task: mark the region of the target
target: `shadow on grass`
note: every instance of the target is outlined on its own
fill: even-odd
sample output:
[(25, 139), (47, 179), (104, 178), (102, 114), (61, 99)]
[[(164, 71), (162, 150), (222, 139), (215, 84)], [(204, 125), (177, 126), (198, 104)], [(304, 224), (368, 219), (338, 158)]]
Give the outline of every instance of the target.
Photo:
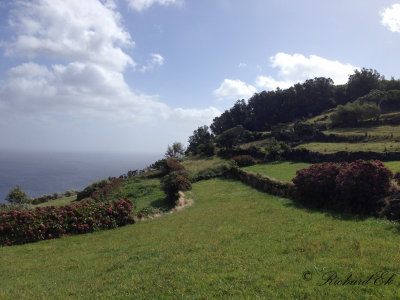
[(371, 217), (373, 216), (359, 215), (355, 215), (355, 214), (339, 212), (334, 210), (322, 208), (309, 207), (302, 204), (294, 200), (290, 199), (289, 198), (289, 202), (282, 204), (287, 207), (293, 207), (299, 209), (304, 210), (310, 213), (316, 213), (320, 214), (322, 213), (326, 216), (335, 219), (343, 220), (348, 221), (362, 221)]
[(164, 210), (169, 210), (173, 208), (174, 206), (174, 204), (166, 197), (164, 198), (159, 198), (151, 202), (150, 205), (151, 207), (158, 208)]

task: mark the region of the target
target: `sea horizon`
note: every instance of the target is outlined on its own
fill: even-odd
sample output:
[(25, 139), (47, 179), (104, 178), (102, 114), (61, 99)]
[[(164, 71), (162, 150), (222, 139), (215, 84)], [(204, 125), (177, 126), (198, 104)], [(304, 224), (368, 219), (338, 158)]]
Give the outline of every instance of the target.
[(130, 170), (139, 170), (147, 167), (157, 160), (162, 158), (163, 154), (151, 153), (124, 153), (102, 152), (74, 151), (42, 151), (38, 150), (26, 151), (0, 150), (0, 203), (6, 203), (5, 198), (11, 188), (20, 185), (30, 198), (34, 198), (43, 195), (57, 193), (63, 193), (68, 190), (81, 190), (92, 182), (105, 178), (112, 177), (117, 177), (128, 172)]

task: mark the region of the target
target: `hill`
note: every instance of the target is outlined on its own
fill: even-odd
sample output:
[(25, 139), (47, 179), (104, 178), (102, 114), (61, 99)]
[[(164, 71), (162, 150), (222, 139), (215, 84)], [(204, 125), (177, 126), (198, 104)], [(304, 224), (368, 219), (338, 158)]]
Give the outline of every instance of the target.
[[(360, 280), (382, 271), (398, 272), (392, 259), (396, 260), (398, 249), (398, 224), (372, 218), (362, 219), (350, 216), (310, 210), (295, 205), (289, 200), (258, 192), (243, 184), (232, 180), (213, 179), (194, 184), (191, 196), (195, 201), (194, 205), (180, 212), (169, 214), (157, 219), (123, 227), (114, 230), (63, 238), (18, 246), (0, 248), (2, 283), (0, 299), (14, 298), (17, 292), (22, 298), (79, 298), (83, 299), (106, 298), (164, 299), (169, 298), (290, 298), (295, 299), (318, 298), (357, 299), (361, 297), (378, 297), (382, 295), (391, 298), (399, 297), (396, 282), (387, 284), (346, 285), (342, 286), (326, 283), (321, 276), (328, 270), (337, 273), (338, 278), (345, 278), (351, 273), (355, 280)], [(307, 271), (312, 272), (312, 279), (306, 282), (303, 277), (308, 278)]]

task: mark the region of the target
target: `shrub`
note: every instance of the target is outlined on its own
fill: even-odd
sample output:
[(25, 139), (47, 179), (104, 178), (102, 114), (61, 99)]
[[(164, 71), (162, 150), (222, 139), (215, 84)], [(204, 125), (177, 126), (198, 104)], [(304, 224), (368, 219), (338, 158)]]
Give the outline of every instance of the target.
[(346, 168), (341, 169), (336, 178), (336, 188), (339, 199), (344, 202), (347, 209), (354, 213), (369, 214), (375, 212), (378, 207), (378, 200), (388, 195), (391, 185), (391, 180), (393, 177), (393, 173), (384, 166), (382, 162), (375, 160), (368, 161), (358, 160), (349, 164), (348, 164)]
[(397, 172), (395, 173), (393, 178), (395, 179), (396, 183), (400, 185), (400, 172)]
[(297, 188), (301, 202), (305, 204), (320, 208), (330, 206), (329, 204), (334, 201), (336, 194), (336, 177), (339, 173), (341, 167), (346, 167), (346, 163), (339, 164), (335, 163), (324, 163), (320, 165), (314, 165), (296, 172), (296, 176), (293, 180), (293, 182)]
[(234, 161), (235, 161), (239, 167), (251, 166), (252, 165), (256, 164), (256, 162), (254, 158), (252, 156), (248, 155), (239, 155), (234, 157), (230, 159)]
[(175, 201), (178, 191), (186, 191), (191, 189), (191, 185), (190, 181), (187, 177), (187, 173), (183, 171), (174, 171), (176, 172), (172, 172), (162, 178), (162, 189), (164, 190), (168, 197), (171, 201)]
[(123, 179), (119, 178), (115, 178), (111, 183), (106, 185), (99, 189), (93, 192), (90, 196), (93, 199), (97, 201), (104, 201), (115, 191), (118, 186), (122, 183)]
[(31, 202), (29, 198), (27, 196), (26, 192), (23, 191), (20, 185), (18, 185), (14, 188), (10, 189), (9, 193), (6, 197), (5, 200), (13, 204), (23, 204)]
[(176, 160), (172, 158), (167, 158), (167, 164), (168, 172), (173, 172), (181, 170), (185, 169), (183, 168), (185, 167)]
[(111, 181), (107, 179), (103, 179), (93, 183), (88, 186), (83, 190), (77, 194), (77, 201), (79, 201), (85, 198), (91, 197), (90, 196), (91, 194), (97, 190), (105, 186), (106, 185), (111, 183)]
[(103, 229), (107, 229), (134, 223), (131, 213), (133, 209), (133, 203), (128, 199), (120, 199), (114, 202), (98, 203), (84, 201), (80, 203), (59, 207), (50, 206), (28, 211), (11, 210), (10, 212), (0, 214), (0, 245), (9, 245), (20, 244), (59, 237), (64, 234), (77, 234), (91, 232)]
[(374, 160), (370, 161), (358, 160), (351, 163), (324, 163), (320, 165), (313, 165), (308, 168), (297, 171), (297, 175), (292, 181), (296, 185), (301, 203), (320, 208), (328, 208), (348, 212), (367, 215), (375, 214), (379, 208), (379, 200), (388, 195), (391, 187), (391, 181), (393, 174), (389, 169), (385, 168), (382, 162)]

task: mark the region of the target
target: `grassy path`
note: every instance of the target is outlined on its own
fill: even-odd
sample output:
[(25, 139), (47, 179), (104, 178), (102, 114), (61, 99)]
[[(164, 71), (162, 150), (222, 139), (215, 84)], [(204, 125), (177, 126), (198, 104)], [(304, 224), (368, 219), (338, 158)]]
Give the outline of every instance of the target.
[[(315, 268), (335, 271), (341, 279), (351, 273), (354, 279), (363, 278), (384, 270), (395, 272), (399, 271), (400, 255), (399, 225), (371, 218), (362, 220), (331, 215), (295, 207), (291, 201), (259, 192), (239, 182), (219, 179), (195, 183), (192, 196), (195, 200), (194, 205), (182, 211), (152, 220), (114, 230), (17, 246), (0, 248), (0, 299), (31, 298), (62, 299), (128, 298), (137, 299), (201, 299), (224, 298), (316, 299), (330, 298), (343, 299), (370, 299), (384, 295), (387, 299), (400, 298), (400, 275), (395, 275), (393, 282), (387, 285), (376, 285), (372, 282), (365, 285), (320, 285), (324, 282)], [(303, 281), (304, 271), (312, 271), (312, 281)]]

